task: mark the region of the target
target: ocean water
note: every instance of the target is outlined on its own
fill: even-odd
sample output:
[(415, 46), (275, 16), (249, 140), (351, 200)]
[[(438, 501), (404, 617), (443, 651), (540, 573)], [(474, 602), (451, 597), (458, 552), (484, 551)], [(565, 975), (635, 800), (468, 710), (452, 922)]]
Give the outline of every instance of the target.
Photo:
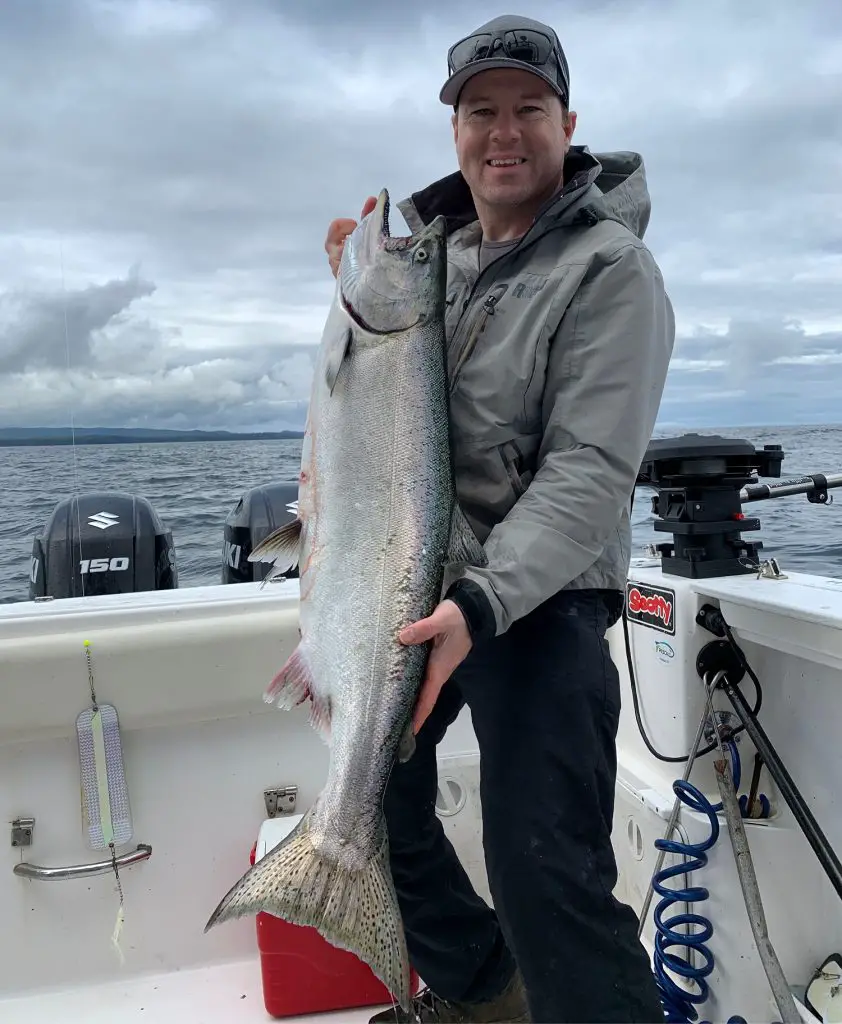
[[(42, 530), (57, 503), (72, 494), (101, 489), (126, 491), (148, 499), (173, 534), (180, 588), (220, 583), (225, 519), (244, 492), (256, 486), (296, 480), (299, 466), (300, 440), (280, 441), (76, 446), (0, 448), (0, 603), (27, 600), (29, 563), (34, 535)], [(839, 488), (835, 505), (812, 506), (803, 495), (752, 503), (745, 511), (760, 517), (763, 554), (779, 557), (783, 568), (842, 578), (842, 492)], [(842, 473), (842, 426), (807, 426), (803, 427), (711, 429), (699, 432), (746, 438), (758, 446), (769, 443), (782, 444), (785, 454), (781, 477), (789, 478), (813, 472)], [(650, 488), (638, 488), (634, 511), (634, 553), (640, 553), (644, 544), (667, 538), (651, 529)]]

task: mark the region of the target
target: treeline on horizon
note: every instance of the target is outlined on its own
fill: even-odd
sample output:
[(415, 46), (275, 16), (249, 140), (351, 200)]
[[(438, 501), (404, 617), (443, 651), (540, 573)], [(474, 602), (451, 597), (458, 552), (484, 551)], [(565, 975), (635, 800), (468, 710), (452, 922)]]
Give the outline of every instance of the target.
[(250, 432), (156, 429), (152, 428), (100, 428), (78, 427), (73, 431), (68, 427), (0, 427), (0, 446), (29, 446), (68, 445), (74, 442), (78, 445), (108, 444), (157, 443), (267, 440), (301, 439), (304, 431)]

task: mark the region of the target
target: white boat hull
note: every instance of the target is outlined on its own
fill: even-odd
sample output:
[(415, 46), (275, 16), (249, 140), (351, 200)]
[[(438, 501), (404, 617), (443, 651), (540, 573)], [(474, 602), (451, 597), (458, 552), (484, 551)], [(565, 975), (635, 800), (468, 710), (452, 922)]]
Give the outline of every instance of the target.
[[(246, 865), (265, 813), (263, 788), (296, 785), (298, 811), (305, 809), (322, 787), (328, 750), (307, 724), (306, 709), (282, 713), (261, 703), (261, 690), (297, 643), (297, 581), (264, 587), (252, 584), (0, 606), (0, 800), (5, 821), (34, 816), (34, 843), (23, 850), (5, 846), (0, 875), (0, 1018), (33, 1024), (141, 1020), (164, 1024), (265, 1021), (254, 921), (241, 920), (203, 934), (211, 909)], [(693, 622), (702, 601), (718, 604), (764, 687), (761, 721), (833, 846), (842, 850), (842, 814), (835, 794), (842, 775), (842, 581), (792, 574), (789, 580), (726, 579), (690, 581), (667, 578), (642, 562), (631, 577), (677, 591), (676, 634), (665, 635), (675, 657), (655, 648), (657, 633), (631, 625), (643, 718), (654, 745), (671, 754), (686, 754), (698, 726), (703, 690), (694, 663), (698, 648), (713, 638)], [(12, 869), (21, 860), (53, 867), (103, 859), (86, 845), (80, 815), (76, 717), (90, 702), (83, 642), (90, 639), (97, 695), (119, 711), (134, 837), (118, 854), (148, 842), (152, 857), (121, 872), (125, 903), (122, 965), (111, 940), (118, 905), (113, 874), (54, 882), (19, 878)], [(842, 905), (766, 771), (760, 788), (772, 801), (775, 817), (746, 825), (772, 940), (790, 984), (803, 987), (824, 957), (842, 947)], [(672, 783), (684, 767), (654, 760), (640, 739), (632, 708), (622, 628), (612, 630), (612, 654), (623, 678), (624, 708), (619, 738), (615, 844), (620, 872), (616, 895), (640, 911), (672, 804)], [(697, 907), (715, 926), (710, 948), (717, 960), (701, 1018), (718, 1022), (737, 1012), (749, 1020), (779, 1019), (751, 935), (725, 823), (707, 866), (691, 882), (709, 887), (710, 899)], [(479, 890), (488, 896), (481, 846), (476, 745), (467, 710), (452, 727), (441, 746), (442, 818)], [(719, 798), (707, 755), (690, 777), (713, 801)], [(680, 826), (692, 841), (707, 835), (707, 819), (683, 809)], [(740, 744), (745, 792), (751, 773), (753, 750), (746, 737)], [(368, 1020), (373, 1008), (339, 1013), (343, 1021)], [(651, 907), (643, 938), (652, 949)], [(742, 690), (753, 701), (750, 680)]]
[[(629, 624), (642, 717), (649, 741), (664, 755), (686, 754), (692, 746), (703, 709), (703, 685), (695, 666), (698, 650), (718, 638), (696, 625), (696, 614), (703, 604), (718, 606), (764, 689), (759, 720), (834, 850), (842, 852), (842, 809), (836, 796), (842, 763), (842, 580), (792, 573), (784, 580), (758, 578), (756, 574), (692, 581), (663, 575), (656, 560), (635, 560), (629, 580), (675, 591), (675, 634)], [(772, 804), (770, 819), (744, 819), (770, 937), (791, 988), (801, 991), (827, 956), (842, 947), (842, 903), (765, 767), (759, 785)], [(694, 905), (675, 904), (665, 916), (695, 911), (711, 921), (715, 932), (707, 944), (716, 963), (707, 980), (711, 995), (701, 1009), (702, 1020), (724, 1021), (736, 1013), (753, 1022), (780, 1018), (753, 939), (724, 816), (719, 814), (720, 834), (705, 866), (688, 877), (686, 885), (708, 887), (709, 898)], [(612, 634), (612, 656), (622, 676), (623, 713), (618, 741), (618, 777), (614, 837), (620, 875), (616, 894), (640, 914), (658, 854), (653, 842), (663, 836), (674, 800), (672, 782), (683, 775), (684, 765), (659, 762), (646, 748), (635, 720), (623, 633), (619, 625)], [(697, 760), (690, 779), (714, 805), (721, 800), (713, 769), (714, 753)], [(690, 843), (702, 842), (711, 834), (707, 816), (684, 807), (679, 820), (683, 834), (672, 837)], [(737, 740), (742, 770), (741, 793), (749, 793), (755, 749), (745, 733)], [(655, 931), (651, 912), (661, 897), (654, 896), (642, 935), (651, 953)], [(756, 694), (747, 675), (739, 687), (752, 705)], [(721, 693), (714, 700), (717, 710), (734, 710)], [(680, 877), (666, 882), (667, 888), (685, 885)]]

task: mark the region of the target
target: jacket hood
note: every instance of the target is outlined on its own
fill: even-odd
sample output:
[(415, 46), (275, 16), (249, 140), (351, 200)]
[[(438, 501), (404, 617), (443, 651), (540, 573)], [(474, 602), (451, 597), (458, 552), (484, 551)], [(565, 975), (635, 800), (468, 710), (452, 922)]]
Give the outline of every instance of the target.
[(587, 206), (593, 210), (600, 219), (610, 219), (622, 224), (640, 239), (644, 236), (650, 219), (651, 201), (647, 183), (644, 162), (641, 155), (632, 151), (618, 151), (591, 156), (583, 146), (584, 152), (598, 165), (599, 170), (593, 182), (592, 192), (587, 198)]
[[(546, 205), (536, 218), (536, 222), (545, 221), (547, 228), (581, 217), (593, 223), (599, 220), (613, 220), (623, 225), (640, 239), (644, 236), (650, 218), (651, 204), (642, 155), (631, 151), (622, 151), (592, 154), (586, 146), (571, 146), (565, 162), (565, 186)], [(411, 231), (415, 232), (441, 214), (446, 218), (448, 235), (477, 221), (477, 213), (469, 188), (460, 171), (458, 171), (439, 180), (397, 204)]]

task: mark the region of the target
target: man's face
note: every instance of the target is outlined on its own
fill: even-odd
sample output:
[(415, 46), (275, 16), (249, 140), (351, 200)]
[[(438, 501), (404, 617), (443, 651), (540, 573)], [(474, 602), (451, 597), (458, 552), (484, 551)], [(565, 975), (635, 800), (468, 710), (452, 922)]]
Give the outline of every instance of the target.
[[(461, 93), (458, 110), (453, 116), (454, 139), (460, 169), (476, 199), (492, 207), (510, 206), (542, 202), (557, 190), (561, 182), (563, 165), (575, 126), (576, 114), (571, 112), (565, 126), (562, 106), (552, 88), (535, 75), (518, 69), (490, 69), (475, 75), (468, 81)], [(501, 166), (499, 160), (514, 161)]]

